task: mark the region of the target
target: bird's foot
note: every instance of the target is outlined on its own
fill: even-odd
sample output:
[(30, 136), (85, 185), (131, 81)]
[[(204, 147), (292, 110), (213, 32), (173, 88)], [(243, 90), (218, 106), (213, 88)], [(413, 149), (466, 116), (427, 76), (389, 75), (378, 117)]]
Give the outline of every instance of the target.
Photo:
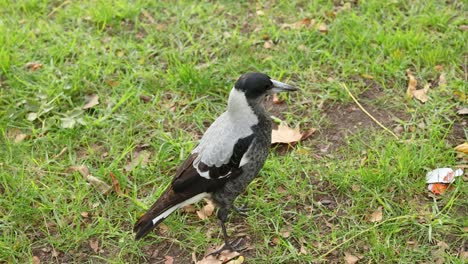
[(230, 243), (226, 243), (219, 249), (206, 255), (205, 257), (212, 256), (218, 256), (222, 253), (221, 252), (226, 250), (229, 251), (237, 251), (237, 252), (245, 250), (244, 244), (243, 241), (243, 237), (242, 239), (241, 237), (236, 239)]
[(246, 213), (252, 209), (248, 208), (245, 204), (244, 206), (240, 207), (233, 206), (233, 210), (240, 215), (244, 217), (246, 217), (249, 215)]

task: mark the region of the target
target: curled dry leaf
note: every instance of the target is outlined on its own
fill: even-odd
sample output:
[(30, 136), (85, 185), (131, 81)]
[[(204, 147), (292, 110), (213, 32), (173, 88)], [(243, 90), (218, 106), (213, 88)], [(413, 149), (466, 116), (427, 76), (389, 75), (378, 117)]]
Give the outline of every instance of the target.
[(370, 222), (379, 222), (383, 219), (382, 212), (382, 206), (379, 206), (377, 210), (370, 215)]
[(344, 260), (346, 264), (354, 264), (358, 262), (359, 260), (359, 258), (355, 256), (348, 252), (345, 252), (345, 255)]
[(281, 100), (277, 94), (276, 93), (272, 95), (272, 100), (274, 104), (280, 104), (284, 103), (284, 100)]
[(447, 81), (445, 77), (445, 73), (441, 73), (439, 77), (438, 85), (442, 87), (447, 85)]
[(282, 28), (298, 29), (312, 26), (315, 24), (315, 20), (313, 19), (308, 18), (304, 18), (294, 23), (288, 24), (282, 24), (281, 27)]
[(415, 98), (424, 103), (428, 101), (429, 98), (428, 98), (427, 94), (429, 90), (430, 86), (430, 84), (426, 84), (423, 89), (421, 89), (417, 90), (417, 81), (416, 79), (409, 69), (406, 72), (409, 79), (408, 85), (407, 92), (406, 91), (408, 97), (411, 98), (415, 97)]
[(32, 70), (30, 71), (35, 71), (43, 67), (43, 64), (42, 64), (38, 62), (29, 62), (27, 63), (26, 63), (24, 67), (27, 69)]
[(37, 256), (33, 256), (32, 263), (35, 264), (40, 264), (41, 262), (39, 257)]
[[(215, 256), (212, 255), (203, 257), (201, 260), (196, 262), (196, 264), (222, 264), (226, 263), (233, 264), (240, 264), (244, 263), (245, 259), (244, 258), (239, 252), (233, 251), (223, 250), (219, 255)], [(208, 254), (216, 250), (214, 248), (210, 248), (207, 253)]]
[(266, 42), (265, 40), (263, 47), (266, 49), (271, 49), (273, 46), (274, 45), (272, 40), (267, 40)]
[(116, 193), (120, 196), (123, 195), (123, 192), (122, 192), (120, 184), (118, 180), (112, 171), (111, 173), (110, 171), (109, 175), (111, 179), (113, 188)]
[(459, 145), (455, 147), (455, 150), (459, 152), (461, 152), (465, 154), (468, 154), (468, 143), (466, 142), (464, 143)]
[(87, 175), (89, 176), (86, 176), (86, 180), (92, 185), (102, 194), (106, 194), (113, 188), (110, 186), (106, 183), (98, 178), (95, 177), (91, 175)]
[(318, 31), (324, 34), (328, 34), (328, 30), (329, 32), (327, 25), (322, 23), (322, 25), (321, 23), (318, 27)]
[(299, 127), (293, 129), (286, 125), (282, 123), (278, 126), (278, 128), (273, 130), (272, 133), (272, 144), (279, 143), (293, 143), (297, 142), (301, 140), (303, 135), (300, 131)]
[(211, 200), (205, 199), (207, 203), (201, 210), (197, 211), (196, 212), (198, 216), (201, 220), (205, 220), (206, 219), (213, 214), (215, 208), (214, 204)]
[(173, 264), (174, 262), (174, 258), (171, 256), (167, 256), (166, 254), (165, 259), (165, 260), (164, 264)]
[(88, 177), (86, 176), (90, 175), (89, 169), (84, 165), (78, 165), (76, 166), (71, 166), (66, 170), (69, 172), (74, 172), (76, 171), (80, 173), (83, 177)]
[(141, 150), (141, 148), (136, 150), (135, 151), (133, 154), (133, 159), (124, 167), (125, 171), (128, 172), (132, 171), (135, 167), (139, 165), (144, 168), (148, 164), (150, 156), (151, 156), (151, 152), (150, 152), (146, 150)]
[(7, 133), (7, 137), (15, 143), (19, 143), (23, 141), (23, 140), (27, 138), (27, 135), (23, 133), (20, 129), (16, 128), (12, 128), (14, 129), (9, 129)]
[(92, 239), (89, 241), (89, 245), (94, 252), (97, 253), (99, 252), (99, 243), (97, 239)]
[(457, 112), (458, 115), (467, 115), (468, 113), (468, 107), (464, 107), (464, 108), (459, 109)]
[(93, 94), (86, 97), (86, 99), (87, 103), (81, 108), (83, 109), (88, 109), (94, 107), (94, 106), (99, 104), (99, 96), (97, 94)]

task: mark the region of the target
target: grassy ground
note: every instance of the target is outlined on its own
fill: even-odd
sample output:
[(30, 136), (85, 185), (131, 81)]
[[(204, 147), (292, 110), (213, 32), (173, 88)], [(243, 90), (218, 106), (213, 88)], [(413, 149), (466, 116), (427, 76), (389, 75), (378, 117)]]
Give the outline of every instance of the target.
[[(361, 263), (462, 263), (467, 249), (467, 190), (461, 178), (454, 185), (454, 189), (440, 197), (428, 195), (424, 181), (426, 172), (437, 167), (451, 167), (461, 162), (452, 147), (467, 140), (466, 120), (456, 115), (457, 108), (466, 105), (468, 33), (461, 26), (467, 24), (464, 1), (295, 1), (225, 2), (117, 1), (2, 1), (0, 8), (0, 262), (27, 262), (36, 257), (43, 262), (164, 262), (165, 256), (173, 256), (176, 263), (190, 263), (193, 253), (199, 259), (210, 246), (223, 243), (215, 217), (202, 221), (194, 213), (177, 213), (166, 220), (164, 226), (142, 241), (134, 242), (131, 230), (134, 221), (168, 184), (178, 164), (186, 157), (210, 122), (224, 110), (229, 89), (240, 74), (255, 70), (301, 87), (303, 92), (288, 96), (284, 105), (268, 105), (272, 112), (291, 126), (319, 129), (312, 137), (287, 150), (276, 146), (261, 173), (238, 202), (254, 209), (247, 218), (232, 215), (228, 233), (243, 235), (252, 248), (244, 253), (247, 263), (290, 263), (343, 262), (346, 255), (361, 257)], [(128, 195), (101, 194), (78, 173), (70, 171), (69, 166), (86, 165), (92, 175), (110, 184), (112, 172)], [(428, 103), (406, 98), (407, 69), (411, 70), (419, 82), (419, 89), (432, 80)], [(398, 132), (399, 140), (378, 127), (354, 103), (339, 83), (345, 83), (369, 111), (387, 127)], [(125, 168), (142, 147), (150, 154), (149, 163)], [(98, 94), (100, 104), (86, 110), (82, 109), (89, 94)], [(381, 206), (383, 215), (382, 221), (370, 222), (370, 217)], [(447, 85), (438, 85), (440, 74), (445, 74)], [(302, 20), (305, 26), (289, 25)], [(141, 100), (140, 95), (151, 96), (150, 100)]]

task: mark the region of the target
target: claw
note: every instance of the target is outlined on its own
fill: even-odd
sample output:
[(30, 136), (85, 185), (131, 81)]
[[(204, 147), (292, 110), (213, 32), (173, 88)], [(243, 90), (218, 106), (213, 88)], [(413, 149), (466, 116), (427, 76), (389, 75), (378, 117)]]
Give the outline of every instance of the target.
[(211, 256), (214, 255), (219, 256), (221, 252), (226, 250), (231, 251), (238, 251), (236, 252), (242, 251), (246, 249), (246, 247), (240, 247), (243, 241), (243, 238), (237, 238), (237, 239), (233, 241), (230, 243), (226, 243), (219, 249), (206, 255), (205, 257)]
[(245, 205), (241, 207), (232, 206), (234, 207), (232, 207), (235, 212), (244, 217), (247, 217), (248, 216), (247, 212), (251, 210), (251, 209), (247, 207)]

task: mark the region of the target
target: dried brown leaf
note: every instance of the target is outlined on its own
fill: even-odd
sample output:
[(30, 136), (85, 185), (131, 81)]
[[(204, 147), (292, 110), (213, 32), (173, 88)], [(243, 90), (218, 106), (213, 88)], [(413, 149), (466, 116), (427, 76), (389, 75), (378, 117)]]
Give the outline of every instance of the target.
[(93, 239), (89, 240), (89, 245), (94, 252), (97, 253), (99, 252), (99, 241), (96, 239)]
[(89, 213), (85, 211), (83, 212), (81, 212), (80, 215), (85, 218), (88, 218), (89, 217)]
[(266, 49), (270, 49), (272, 48), (274, 44), (272, 40), (267, 40), (266, 42), (265, 40), (263, 47)]
[(328, 34), (329, 31), (327, 25), (323, 23), (321, 23), (318, 27), (318, 31), (325, 34)]
[(88, 177), (86, 176), (90, 175), (89, 169), (84, 165), (78, 165), (76, 166), (71, 166), (66, 170), (69, 172), (74, 172), (76, 171), (80, 173), (83, 177)]
[(307, 249), (306, 248), (303, 244), (302, 246), (301, 244), (299, 253), (302, 255), (307, 255), (308, 253)]
[(314, 128), (310, 128), (310, 129), (303, 133), (301, 140), (304, 140), (308, 138), (314, 134), (314, 133), (318, 130)]
[(468, 31), (468, 25), (461, 25), (460, 24), (459, 29), (464, 31)]
[(466, 142), (464, 143), (459, 145), (455, 147), (455, 150), (459, 152), (461, 152), (465, 154), (468, 154), (468, 143)]
[[(223, 250), (220, 254), (216, 256), (210, 255), (211, 256), (206, 256), (202, 259), (199, 261), (195, 263), (197, 264), (222, 264), (226, 263), (233, 264), (240, 264), (244, 263), (244, 258), (239, 252), (233, 251)], [(216, 250), (214, 248), (210, 248), (207, 253), (208, 254)]]
[(120, 196), (123, 195), (123, 192), (122, 192), (120, 184), (118, 180), (112, 171), (111, 173), (110, 171), (109, 175), (111, 179), (113, 188), (116, 193)]
[(383, 219), (382, 206), (379, 206), (377, 210), (370, 215), (370, 222), (379, 222)]
[(7, 137), (15, 143), (19, 143), (21, 142), (28, 137), (26, 134), (24, 134), (21, 130), (17, 128), (12, 128), (14, 129), (9, 129), (7, 133)]
[(106, 183), (98, 178), (95, 177), (91, 175), (87, 175), (86, 178), (87, 181), (92, 185), (102, 194), (106, 194), (113, 188), (110, 186)]
[(94, 106), (99, 104), (99, 96), (97, 94), (93, 94), (86, 97), (86, 99), (87, 103), (81, 108), (83, 109), (88, 109), (94, 107)]
[(457, 112), (458, 115), (467, 115), (468, 113), (468, 107), (464, 107), (464, 108), (459, 109)]
[(281, 100), (277, 94), (275, 92), (272, 96), (272, 100), (274, 104), (280, 104), (284, 103), (284, 100)]
[(197, 211), (195, 207), (192, 205), (188, 205), (186, 206), (185, 206), (182, 208), (183, 212), (190, 213), (195, 213)]
[(427, 102), (429, 98), (428, 98), (427, 94), (429, 90), (430, 86), (430, 84), (429, 83), (425, 85), (423, 89), (421, 89), (417, 90), (416, 85), (417, 87), (417, 81), (416, 79), (409, 69), (406, 72), (409, 79), (407, 91), (407, 95), (410, 99), (414, 97), (420, 101), (424, 103)]
[(32, 70), (30, 71), (35, 71), (43, 67), (43, 64), (42, 64), (38, 62), (29, 62), (27, 63), (26, 63), (24, 67), (27, 69)]
[(139, 165), (143, 168), (146, 167), (146, 166), (149, 161), (150, 155), (151, 157), (151, 152), (150, 152), (146, 150), (136, 150), (133, 155), (133, 158), (124, 168), (126, 172), (132, 171), (135, 167)]
[(293, 143), (297, 142), (301, 140), (303, 135), (300, 131), (299, 127), (293, 129), (286, 125), (282, 123), (278, 126), (278, 129), (274, 129), (272, 132), (272, 144), (279, 143)]
[(445, 75), (445, 73), (441, 73), (439, 77), (438, 85), (441, 86), (445, 86), (447, 85), (447, 81)]
[(152, 99), (152, 97), (147, 95), (140, 95), (139, 97), (141, 101), (144, 101), (142, 102), (147, 103), (151, 101)]
[(288, 24), (282, 24), (281, 27), (282, 28), (298, 29), (312, 26), (315, 24), (315, 20), (313, 19), (308, 18), (304, 18), (294, 23)]
[(166, 255), (165, 257), (165, 261), (164, 264), (173, 264), (174, 262), (174, 258), (171, 256)]
[(409, 98), (413, 98), (413, 91), (416, 91), (417, 87), (417, 81), (416, 79), (409, 69), (407, 70), (406, 71), (407, 75), (409, 79), (407, 90), (407, 92), (406, 93)]
[(215, 207), (214, 203), (210, 200), (206, 199), (207, 204), (200, 210), (196, 212), (198, 216), (201, 220), (205, 220), (206, 219), (213, 214)]
[(142, 10), (142, 13), (145, 17), (151, 24), (155, 24), (156, 21), (155, 20), (151, 14), (147, 11), (146, 10)]
[(32, 263), (35, 264), (40, 264), (41, 262), (39, 257), (37, 256), (33, 256)]
[(349, 253), (350, 252), (345, 252), (345, 255), (344, 260), (346, 264), (354, 264), (358, 262), (359, 260), (359, 258)]

